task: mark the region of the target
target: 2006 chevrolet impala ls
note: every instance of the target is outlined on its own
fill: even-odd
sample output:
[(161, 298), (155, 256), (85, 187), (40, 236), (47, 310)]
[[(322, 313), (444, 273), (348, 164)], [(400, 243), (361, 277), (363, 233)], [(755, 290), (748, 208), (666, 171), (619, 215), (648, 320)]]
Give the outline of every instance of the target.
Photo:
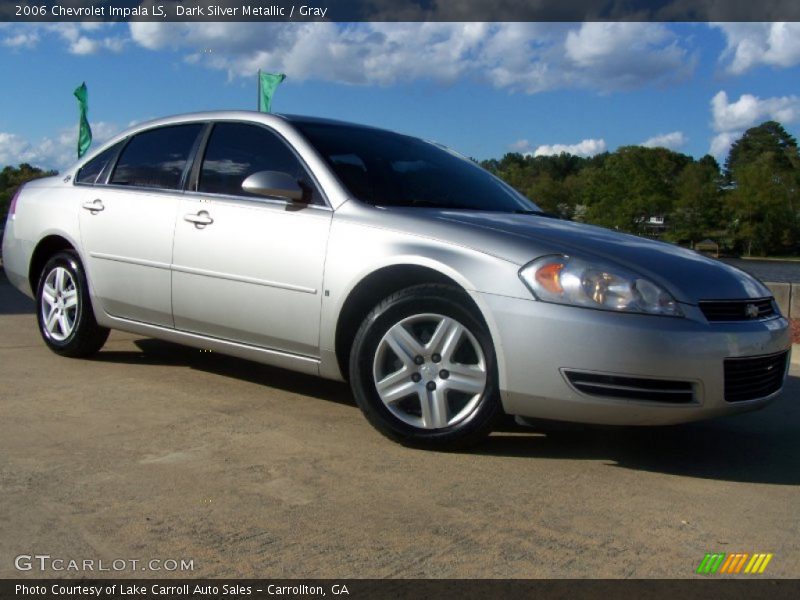
[(502, 414), (605, 424), (669, 424), (760, 408), (779, 394), (787, 372), (790, 341), (788, 325), (766, 287), (746, 273), (691, 251), (591, 226), (548, 218), (529, 200), (464, 157), (436, 144), (374, 128), (312, 118), (241, 112), (214, 112), (172, 117), (143, 124), (125, 132), (63, 174), (25, 184), (12, 202), (3, 245), (4, 266), (11, 283), (36, 299), (38, 323), (46, 345), (63, 356), (83, 357), (99, 351), (112, 327), (348, 382), (363, 413), (380, 432), (406, 444), (451, 448), (479, 441)]

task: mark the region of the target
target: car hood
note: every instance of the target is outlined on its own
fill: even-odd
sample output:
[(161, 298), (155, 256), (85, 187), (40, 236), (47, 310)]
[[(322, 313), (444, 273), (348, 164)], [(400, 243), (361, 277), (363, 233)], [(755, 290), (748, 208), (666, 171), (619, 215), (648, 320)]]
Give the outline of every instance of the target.
[(553, 253), (575, 254), (587, 258), (595, 257), (633, 270), (652, 280), (671, 292), (677, 301), (693, 304), (700, 300), (744, 299), (771, 296), (771, 292), (760, 282), (745, 272), (719, 261), (680, 247), (594, 226), (539, 216), (461, 211), (431, 211), (434, 219), (469, 228), (476, 233), (493, 233), (497, 245), (491, 244), (503, 258), (524, 264), (544, 254)]

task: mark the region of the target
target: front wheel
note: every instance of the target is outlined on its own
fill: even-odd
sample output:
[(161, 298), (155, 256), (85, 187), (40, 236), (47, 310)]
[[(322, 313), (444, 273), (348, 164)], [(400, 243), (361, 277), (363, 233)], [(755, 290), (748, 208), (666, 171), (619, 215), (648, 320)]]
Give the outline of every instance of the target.
[(76, 255), (70, 252), (59, 252), (48, 261), (42, 271), (37, 290), (37, 315), (40, 332), (45, 342), (50, 349), (61, 355), (71, 357), (87, 357), (97, 352), (104, 344), (109, 334), (109, 330), (98, 325), (94, 317), (86, 278), (81, 264)]
[(467, 295), (455, 288), (442, 285), (419, 285), (401, 291), (384, 300), (367, 316), (355, 338), (350, 361), (350, 377), (356, 400), (369, 421), (386, 436), (407, 445), (444, 449), (457, 449), (475, 444), (486, 436), (502, 413), (498, 399), (495, 354), (489, 333)]

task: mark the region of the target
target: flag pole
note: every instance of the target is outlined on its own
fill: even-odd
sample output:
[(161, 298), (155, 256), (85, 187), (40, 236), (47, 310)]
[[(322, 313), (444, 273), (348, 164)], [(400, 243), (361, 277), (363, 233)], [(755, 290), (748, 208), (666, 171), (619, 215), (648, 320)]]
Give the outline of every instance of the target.
[(256, 110), (260, 112), (261, 92), (261, 70), (259, 67), (257, 78), (258, 76), (257, 93), (257, 101)]

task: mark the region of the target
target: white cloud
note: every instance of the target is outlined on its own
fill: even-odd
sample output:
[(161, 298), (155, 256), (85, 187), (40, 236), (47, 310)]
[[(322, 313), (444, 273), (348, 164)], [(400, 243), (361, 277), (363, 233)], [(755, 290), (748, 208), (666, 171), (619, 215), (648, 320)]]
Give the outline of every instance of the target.
[(762, 99), (750, 94), (744, 94), (735, 102), (729, 102), (728, 97), (725, 91), (720, 91), (712, 99), (711, 104), (712, 108), (713, 126), (716, 131), (725, 131), (737, 129), (744, 129), (764, 120), (771, 119), (787, 123), (793, 122), (800, 118), (800, 96), (787, 96)]
[(66, 22), (54, 24), (24, 23), (14, 24), (10, 27), (2, 28), (7, 32), (0, 41), (4, 46), (20, 49), (31, 49), (37, 46), (44, 35), (52, 35), (64, 41), (69, 53), (79, 55), (95, 54), (103, 50), (114, 52), (119, 52), (123, 50), (125, 43), (125, 37), (118, 35), (103, 36), (102, 32), (117, 31), (115, 24), (97, 22), (77, 23)]
[(35, 47), (38, 43), (40, 38), (37, 31), (21, 31), (2, 38), (2, 45), (12, 48), (21, 49), (29, 49)]
[(84, 36), (81, 36), (70, 44), (70, 52), (74, 54), (83, 55), (92, 54), (96, 53), (99, 47), (99, 43), (95, 40), (92, 40)]
[(124, 39), (118, 36), (95, 37), (91, 34), (100, 33), (108, 29), (111, 24), (105, 23), (90, 23), (62, 23), (47, 25), (50, 31), (59, 35), (67, 44), (69, 53), (80, 55), (86, 55), (95, 54), (102, 50), (108, 50), (114, 52), (120, 52), (124, 46)]
[(565, 45), (566, 56), (577, 66), (593, 73), (594, 77), (606, 80), (608, 88), (615, 89), (637, 87), (642, 80), (661, 81), (679, 79), (687, 75), (693, 70), (695, 62), (686, 49), (679, 45), (677, 36), (662, 24), (626, 22), (588, 22), (582, 24), (579, 30), (571, 30), (566, 37)]
[(528, 139), (521, 139), (517, 141), (509, 144), (509, 149), (513, 152), (524, 153), (528, 153), (532, 150), (532, 146)]
[(134, 42), (147, 49), (156, 50), (168, 46), (170, 41), (175, 38), (176, 29), (183, 29), (183, 24), (168, 25), (163, 23), (155, 22), (146, 22), (130, 22), (129, 28), (130, 35)]
[(725, 132), (717, 134), (712, 138), (709, 150), (709, 154), (721, 160), (728, 152), (733, 143), (741, 136), (743, 132), (737, 131)]
[(531, 94), (551, 89), (585, 89), (607, 92), (680, 80), (694, 69), (695, 57), (666, 25), (657, 23), (519, 23), (371, 22), (344, 24), (326, 22), (308, 23), (242, 23), (168, 22), (17, 24), (4, 28), (0, 41), (8, 47), (31, 48), (45, 35), (61, 39), (69, 53), (80, 55), (122, 51), (129, 44), (155, 51), (178, 53), (188, 63), (226, 72), (229, 78), (250, 77), (260, 68), (288, 73), (290, 81), (316, 80), (359, 85), (391, 85), (423, 80), (447, 85), (460, 80), (483, 82), (500, 89)]
[(30, 146), (24, 139), (15, 134), (4, 132), (0, 132), (0, 164), (15, 164), (25, 162), (30, 162), (33, 156)]
[(786, 68), (800, 64), (800, 22), (773, 22), (771, 23), (719, 23), (712, 25), (722, 31), (726, 39), (726, 48), (720, 58), (723, 63), (727, 63), (726, 70), (733, 74), (741, 74), (753, 68), (763, 65)]
[(693, 69), (694, 59), (665, 25), (649, 23), (569, 24), (515, 23), (392, 23), (376, 22), (351, 24), (319, 23), (189, 23), (131, 22), (129, 26), (131, 39), (138, 45), (153, 50), (169, 49), (183, 54), (188, 62), (226, 71), (230, 78), (251, 77), (258, 68), (286, 72), (292, 80), (312, 79), (351, 84), (391, 85), (423, 79), (448, 84), (461, 79), (484, 81), (497, 88), (530, 93), (553, 89), (577, 88), (607, 91), (644, 86), (682, 78)]
[(673, 150), (675, 150), (685, 145), (688, 140), (682, 131), (675, 131), (665, 134), (659, 134), (648, 139), (641, 143), (642, 146), (652, 148), (661, 147)]
[(785, 124), (800, 120), (800, 96), (791, 96), (775, 97), (762, 99), (750, 94), (743, 94), (736, 102), (730, 102), (725, 91), (720, 91), (711, 99), (712, 121), (712, 127), (718, 133), (711, 141), (710, 153), (719, 158), (727, 152), (733, 142), (743, 134), (745, 130), (766, 120), (775, 120)]
[(578, 156), (589, 157), (606, 151), (607, 145), (603, 139), (585, 139), (580, 142), (575, 144), (565, 144), (543, 145), (538, 146), (532, 156), (545, 156), (558, 155), (562, 153), (572, 154)]
[[(75, 125), (63, 128), (53, 136), (44, 138), (33, 142), (17, 134), (6, 132), (0, 132), (0, 165), (16, 165), (26, 162), (42, 168), (54, 168), (60, 170), (73, 164), (76, 160), (77, 134), (79, 128)], [(92, 148), (96, 148), (122, 129), (113, 123), (101, 122), (91, 123), (93, 134), (93, 141)]]

